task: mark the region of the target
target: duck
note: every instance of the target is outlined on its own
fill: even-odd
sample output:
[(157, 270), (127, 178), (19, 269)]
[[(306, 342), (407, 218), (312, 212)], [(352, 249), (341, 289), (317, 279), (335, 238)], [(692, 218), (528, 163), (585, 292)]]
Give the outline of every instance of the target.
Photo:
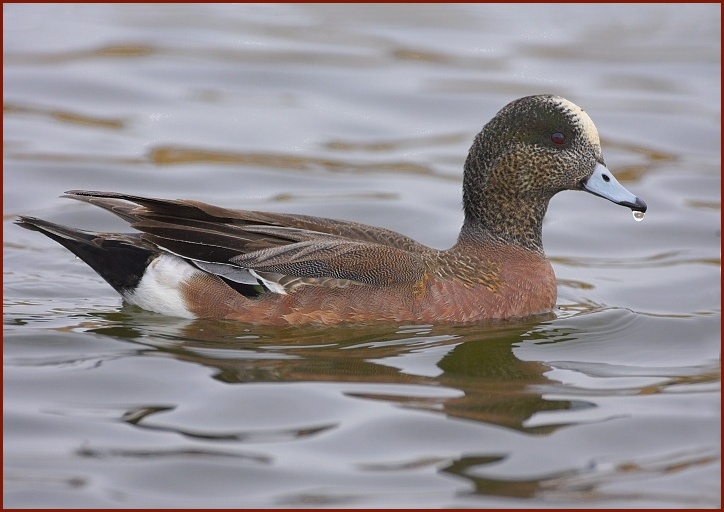
[(462, 184), (463, 223), (454, 246), (444, 250), (434, 249), (391, 230), (350, 221), (303, 215), (232, 209), (187, 199), (163, 199), (116, 192), (69, 190), (64, 196), (98, 206), (128, 222), (134, 233), (89, 232), (25, 215), (15, 220), (19, 226), (42, 233), (71, 251), (110, 284), (127, 303), (164, 315), (193, 319), (234, 320), (245, 324), (277, 326), (391, 323), (396, 324), (462, 324), (527, 317), (554, 311), (557, 298), (556, 276), (542, 246), (542, 225), (550, 199), (564, 190), (584, 191), (643, 214), (648, 205), (620, 184), (605, 165), (598, 131), (588, 114), (573, 102), (551, 93), (518, 98), (502, 108), (475, 137), (464, 164)]

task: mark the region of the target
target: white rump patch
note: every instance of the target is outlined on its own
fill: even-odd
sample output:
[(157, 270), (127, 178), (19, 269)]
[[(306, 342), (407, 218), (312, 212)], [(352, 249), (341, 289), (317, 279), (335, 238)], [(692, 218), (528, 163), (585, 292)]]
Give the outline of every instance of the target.
[(194, 274), (202, 272), (180, 258), (167, 254), (162, 254), (151, 262), (147, 267), (140, 281), (134, 290), (124, 294), (124, 299), (131, 304), (136, 305), (144, 309), (171, 316), (187, 318), (197, 318), (188, 308), (180, 290), (183, 284), (189, 281)]
[(556, 101), (567, 110), (571, 111), (575, 116), (577, 122), (581, 127), (583, 132), (589, 140), (594, 146), (600, 146), (600, 140), (598, 132), (592, 120), (584, 110), (577, 105), (566, 99), (558, 96), (555, 100)]

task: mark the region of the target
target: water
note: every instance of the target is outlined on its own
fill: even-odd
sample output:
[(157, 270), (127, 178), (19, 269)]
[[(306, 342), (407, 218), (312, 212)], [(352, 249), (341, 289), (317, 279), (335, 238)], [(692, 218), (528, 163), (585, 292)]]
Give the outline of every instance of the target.
[[(721, 507), (720, 310), (720, 5), (267, 5), (3, 5), (4, 12), (4, 504), (9, 507)], [(92, 189), (196, 199), (226, 206), (346, 218), (394, 229), (436, 248), (450, 247), (459, 231), (461, 168), (472, 138), (495, 112), (514, 98), (535, 93), (557, 93), (584, 107), (600, 131), (606, 164), (620, 182), (649, 205), (646, 223), (631, 223), (625, 209), (586, 193), (564, 192), (552, 200), (544, 226), (544, 246), (557, 274), (559, 299), (553, 314), (519, 321), (460, 327), (446, 325), (271, 329), (164, 317), (121, 304), (116, 292), (55, 242), (11, 224), (19, 213), (94, 230), (123, 230), (123, 222), (89, 205), (58, 197), (68, 189)]]

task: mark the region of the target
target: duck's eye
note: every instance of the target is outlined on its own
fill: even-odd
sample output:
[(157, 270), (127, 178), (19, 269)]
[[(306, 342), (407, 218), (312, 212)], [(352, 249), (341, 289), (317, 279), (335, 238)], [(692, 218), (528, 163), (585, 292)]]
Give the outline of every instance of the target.
[(563, 133), (559, 132), (555, 132), (551, 134), (551, 140), (554, 144), (559, 145), (565, 144), (566, 140), (566, 136)]

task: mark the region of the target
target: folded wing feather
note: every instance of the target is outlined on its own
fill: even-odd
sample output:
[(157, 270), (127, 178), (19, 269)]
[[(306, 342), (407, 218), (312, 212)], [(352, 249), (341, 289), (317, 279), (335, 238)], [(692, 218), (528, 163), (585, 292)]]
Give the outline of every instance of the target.
[(193, 201), (156, 199), (110, 192), (68, 191), (67, 196), (97, 205), (121, 217), (142, 233), (142, 239), (175, 254), (191, 260), (201, 269), (240, 283), (255, 284), (260, 280), (272, 290), (277, 283), (313, 284), (319, 286), (347, 286), (352, 282), (370, 285), (385, 285), (417, 282), (424, 274), (423, 260), (409, 250), (422, 252), (431, 250), (411, 239), (390, 231), (358, 223), (313, 217), (228, 209)]

